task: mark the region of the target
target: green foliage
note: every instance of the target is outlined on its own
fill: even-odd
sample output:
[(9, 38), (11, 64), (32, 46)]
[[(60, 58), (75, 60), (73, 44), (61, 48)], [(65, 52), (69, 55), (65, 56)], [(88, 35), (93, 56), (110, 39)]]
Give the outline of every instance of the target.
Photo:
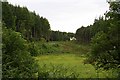
[(15, 17), (13, 16), (12, 7), (13, 9), (12, 5), (8, 5), (8, 2), (4, 2), (4, 4), (2, 4), (2, 19), (5, 24), (6, 22), (6, 26), (8, 26), (13, 29), (15, 29), (15, 26), (14, 28), (15, 24)]
[(41, 38), (40, 41), (41, 43), (45, 43), (46, 42), (45, 38)]
[(13, 31), (9, 29), (5, 29), (4, 27), (3, 32), (3, 45), (2, 49), (3, 53), (2, 56), (3, 54), (2, 60), (2, 64), (3, 78), (34, 78), (35, 76), (36, 71), (37, 73), (37, 66), (34, 60), (30, 55), (30, 54), (27, 49), (28, 48), (27, 43), (27, 41), (21, 37), (21, 34), (17, 32)]
[(38, 42), (30, 42), (29, 45), (29, 50), (32, 56), (36, 56), (44, 54), (47, 54), (58, 53), (62, 50), (59, 49), (59, 44), (54, 43), (56, 44), (49, 43), (43, 42), (45, 41), (41, 42), (42, 41)]
[(26, 7), (15, 6), (12, 5), (7, 2), (2, 2), (3, 6), (2, 4), (3, 11), (2, 13), (3, 17), (3, 21), (5, 24), (7, 28), (14, 30), (21, 33), (21, 34), (26, 40), (33, 41), (38, 41), (42, 38), (43, 38), (48, 42), (49, 40), (54, 41), (65, 41), (70, 39), (70, 37), (74, 37), (74, 34), (73, 33), (69, 33), (57, 31), (52, 31), (50, 30), (50, 26), (49, 21), (45, 18), (41, 17), (34, 12), (30, 12)]
[(29, 43), (29, 49), (28, 49), (32, 56), (37, 56), (39, 53), (39, 49), (37, 45), (33, 42)]
[(3, 22), (4, 22), (7, 28), (14, 30), (21, 33), (22, 37), (23, 35), (25, 39), (32, 41), (37, 41), (41, 39), (42, 38), (44, 38), (49, 41), (50, 31), (50, 25), (47, 19), (42, 17), (41, 17), (34, 12), (30, 12), (26, 7), (14, 6), (10, 4), (7, 2), (2, 2), (2, 11), (3, 9), (2, 14)]
[[(96, 63), (98, 64), (94, 64), (99, 67), (103, 67), (105, 69), (115, 68), (119, 68), (120, 62), (120, 51), (119, 53), (120, 46), (119, 48), (120, 42), (119, 38), (120, 36), (119, 27), (117, 26), (120, 26), (119, 22), (120, 20), (117, 19), (120, 18), (120, 16), (119, 18), (120, 14), (114, 13), (114, 11), (111, 13), (115, 15), (108, 15), (112, 12), (108, 12), (106, 16), (111, 18), (109, 19), (108, 20), (98, 24), (101, 25), (106, 25), (106, 23), (108, 24), (109, 22), (109, 25), (107, 25), (107, 31), (103, 31), (106, 29), (101, 28), (101, 30), (93, 37), (92, 42), (92, 49), (91, 54), (92, 52), (92, 56), (91, 58), (95, 57), (94, 58), (94, 61), (98, 62)], [(115, 5), (111, 5), (112, 8)]]
[(78, 43), (89, 43), (91, 39), (91, 31), (90, 33), (91, 28), (90, 30), (91, 26), (84, 27), (82, 26), (81, 28), (77, 29), (75, 36), (77, 40)]
[[(95, 61), (97, 61), (97, 65), (95, 66), (103, 67), (105, 69), (113, 68), (117, 68), (119, 65), (119, 61), (120, 59), (118, 49), (119, 51), (118, 46), (119, 45), (115, 43), (118, 42), (118, 40), (115, 40), (115, 38), (113, 39), (114, 38), (110, 37), (110, 33), (109, 35), (105, 33), (101, 32), (99, 32), (99, 33), (95, 35), (95, 36), (92, 40), (92, 46), (91, 44), (92, 48), (92, 52), (91, 50), (92, 56), (91, 58), (95, 57)], [(114, 40), (116, 41), (114, 43)]]
[[(77, 30), (75, 36), (73, 33), (69, 33), (57, 31), (50, 31), (50, 26), (49, 21), (45, 18), (41, 17), (34, 12), (30, 12), (26, 7), (14, 6), (10, 4), (7, 2), (1, 2), (3, 3), (2, 7), (3, 9), (3, 13), (2, 11), (3, 18), (2, 22), (6, 27), (3, 26), (3, 42), (2, 46), (3, 54), (3, 66), (2, 64), (3, 70), (3, 78), (32, 78), (36, 76), (37, 70), (37, 66), (34, 60), (31, 56), (37, 56), (41, 54), (48, 54), (46, 55), (53, 53), (79, 53), (84, 54), (88, 52), (90, 50), (88, 50), (82, 46), (78, 46), (70, 44), (65, 44), (68, 42), (66, 42), (62, 44), (50, 43), (46, 43), (46, 41), (48, 42), (49, 40), (54, 41), (66, 41), (70, 39), (70, 37), (76, 37), (78, 43), (90, 43), (91, 41), (91, 52), (90, 58), (86, 61), (95, 65), (96, 69), (103, 68), (106, 70), (114, 68), (118, 70), (118, 76), (120, 76), (120, 39), (119, 41), (120, 33), (120, 13), (119, 15), (120, 4), (118, 3), (110, 3), (110, 11), (105, 14), (105, 20), (104, 17), (100, 17), (99, 19), (95, 19), (94, 24), (86, 27), (82, 27)], [(45, 64), (44, 66), (40, 68), (39, 73), (39, 77), (56, 78), (77, 78), (76, 74), (66, 73), (68, 69), (63, 67), (64, 66), (58, 66), (50, 65), (53, 67), (49, 70), (44, 69), (42, 68), (46, 68)], [(27, 40), (32, 42), (28, 43)], [(39, 42), (34, 42), (36, 41), (41, 41)]]
[(92, 23), (94, 24), (86, 27), (83, 27), (79, 28), (76, 32), (76, 38), (78, 42), (86, 42), (88, 40), (90, 43), (91, 41), (91, 52), (90, 52), (91, 54), (88, 60), (87, 61), (92, 64), (94, 64), (97, 69), (102, 68), (104, 68), (106, 70), (113, 68), (117, 69), (118, 68), (119, 70), (120, 66), (120, 38), (119, 40), (120, 34), (120, 13), (119, 8), (120, 10), (120, 4), (118, 3), (110, 3), (110, 11), (105, 13), (105, 17), (99, 17), (99, 19), (95, 19), (94, 23)]
[(51, 41), (69, 41), (70, 39), (70, 38), (74, 37), (74, 33), (69, 33), (57, 31), (51, 31), (50, 38)]
[(99, 54), (97, 53), (104, 52), (106, 50), (107, 50), (108, 47), (110, 43), (109, 44), (108, 39), (107, 34), (106, 34), (103, 32), (98, 32), (92, 39), (92, 50), (94, 51), (91, 51), (95, 53), (93, 54)]

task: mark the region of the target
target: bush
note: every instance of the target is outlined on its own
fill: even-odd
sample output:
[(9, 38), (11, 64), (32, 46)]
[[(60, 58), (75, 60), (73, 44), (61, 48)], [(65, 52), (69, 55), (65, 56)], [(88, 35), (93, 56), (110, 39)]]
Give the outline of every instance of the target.
[(28, 48), (27, 41), (21, 37), (21, 34), (17, 32), (13, 31), (9, 29), (5, 29), (4, 27), (3, 32), (3, 44), (2, 48), (3, 52), (2, 65), (2, 70), (3, 78), (33, 78), (35, 77), (35, 73), (37, 73), (37, 65), (32, 57), (31, 58), (29, 51), (28, 53)]
[(96, 37), (93, 37), (92, 41), (92, 45), (91, 54), (92, 54), (90, 58), (95, 62), (97, 63), (93, 64), (98, 68), (102, 68), (101, 67), (105, 69), (106, 70), (113, 68), (115, 68), (119, 67), (120, 62), (119, 61), (119, 53), (117, 48), (115, 47), (117, 47), (115, 43), (113, 43), (113, 42), (110, 38), (110, 37), (106, 32), (105, 34), (102, 30), (101, 32), (99, 32), (94, 36)]
[(39, 47), (36, 43), (35, 45), (35, 42), (31, 42), (30, 44), (29, 42), (29, 49), (28, 49), (31, 54), (31, 56), (37, 56), (40, 52)]
[(29, 49), (28, 49), (30, 52), (32, 56), (37, 56), (43, 54), (47, 54), (58, 53), (62, 50), (59, 49), (59, 44), (43, 43), (41, 41), (39, 42), (30, 42), (29, 45)]

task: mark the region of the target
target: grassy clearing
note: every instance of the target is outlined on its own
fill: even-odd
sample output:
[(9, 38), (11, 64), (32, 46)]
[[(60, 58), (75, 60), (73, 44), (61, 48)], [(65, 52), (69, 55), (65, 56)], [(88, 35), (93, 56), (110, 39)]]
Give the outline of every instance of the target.
[[(70, 77), (74, 78), (72, 77), (83, 78), (104, 78), (108, 77), (109, 78), (113, 78), (114, 76), (112, 72), (113, 71), (108, 71), (98, 70), (100, 71), (95, 70), (95, 68), (90, 64), (84, 64), (84, 60), (86, 59), (86, 55), (85, 57), (84, 54), (89, 52), (90, 49), (89, 49), (88, 45), (79, 45), (68, 42), (54, 42), (50, 43), (46, 43), (50, 45), (55, 45), (55, 44), (59, 45), (59, 48), (56, 49), (58, 49), (57, 51), (59, 52), (59, 53), (50, 54), (42, 55), (35, 57), (35, 58), (37, 61), (39, 65), (39, 72), (41, 73), (45, 73), (43, 74), (39, 74), (41, 75), (45, 75), (45, 77), (56, 78), (62, 77), (63, 78), (69, 77), (70, 79)], [(58, 51), (58, 50), (61, 50), (59, 51)]]
[[(51, 66), (63, 66), (58, 68), (60, 68), (64, 67), (70, 70), (68, 70), (68, 73), (75, 72), (75, 73), (80, 75), (76, 77), (81, 78), (98, 78), (96, 77), (104, 78), (109, 77), (109, 78), (113, 77), (112, 72), (110, 71), (106, 71), (100, 70), (98, 74), (97, 73), (97, 72), (94, 67), (90, 64), (85, 64), (83, 63), (85, 59), (85, 57), (76, 56), (75, 54), (56, 54), (58, 55), (52, 54), (54, 55), (50, 54), (52, 55), (42, 55), (38, 57), (36, 57), (36, 61), (37, 60), (41, 70), (44, 69), (43, 72), (44, 70), (46, 71), (52, 69), (50, 68), (54, 68)], [(66, 73), (62, 72), (60, 73), (64, 74)]]

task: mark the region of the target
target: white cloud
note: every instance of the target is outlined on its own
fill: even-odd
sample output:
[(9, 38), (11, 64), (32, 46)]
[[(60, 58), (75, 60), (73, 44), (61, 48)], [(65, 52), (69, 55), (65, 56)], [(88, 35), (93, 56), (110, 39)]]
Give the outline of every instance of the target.
[(93, 23), (94, 19), (97, 17), (99, 17), (99, 15), (103, 15), (104, 14), (107, 9), (108, 11), (108, 5), (106, 1), (107, 0), (28, 0), (30, 1), (26, 0), (9, 0), (7, 1), (13, 4), (18, 4), (22, 6), (27, 6), (29, 10), (33, 11), (35, 10), (37, 14), (38, 12), (40, 16), (46, 17), (49, 21), (51, 25), (51, 29), (56, 30), (64, 31), (69, 32), (75, 32), (76, 30), (77, 29), (83, 25), (84, 26), (86, 26)]

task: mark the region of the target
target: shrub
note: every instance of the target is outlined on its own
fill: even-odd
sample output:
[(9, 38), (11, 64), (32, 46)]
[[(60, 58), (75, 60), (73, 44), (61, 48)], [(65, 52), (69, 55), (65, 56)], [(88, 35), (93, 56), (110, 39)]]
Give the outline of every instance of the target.
[(30, 42), (29, 45), (29, 49), (28, 49), (31, 54), (31, 56), (37, 56), (40, 52), (39, 47), (36, 43), (35, 45), (35, 42)]
[(2, 48), (3, 52), (2, 65), (2, 70), (3, 78), (31, 78), (35, 77), (35, 73), (37, 73), (37, 65), (34, 60), (30, 55), (30, 53), (28, 51), (28, 47), (27, 42), (26, 40), (22, 38), (20, 33), (13, 31), (9, 29), (5, 29), (4, 27), (3, 32), (3, 44)]

